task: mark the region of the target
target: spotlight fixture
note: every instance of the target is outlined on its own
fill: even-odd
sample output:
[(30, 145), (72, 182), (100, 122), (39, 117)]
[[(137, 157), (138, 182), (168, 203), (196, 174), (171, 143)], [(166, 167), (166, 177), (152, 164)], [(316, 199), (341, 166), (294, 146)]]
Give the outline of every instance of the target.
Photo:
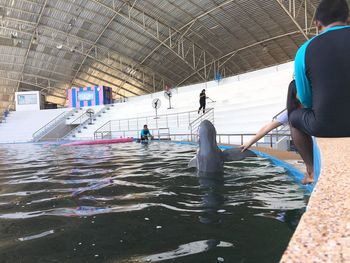
[(33, 45), (37, 45), (38, 43), (37, 38), (33, 38), (32, 43)]
[(18, 37), (18, 33), (16, 32), (11, 32), (11, 34), (10, 34), (12, 39), (17, 39)]
[(59, 50), (63, 48), (63, 45), (61, 44), (57, 44), (56, 46), (57, 50), (58, 48)]
[(37, 45), (38, 43), (38, 34), (36, 31), (33, 37), (32, 42), (33, 45)]
[(72, 18), (69, 22), (68, 25), (71, 29), (75, 24), (76, 22), (76, 18)]

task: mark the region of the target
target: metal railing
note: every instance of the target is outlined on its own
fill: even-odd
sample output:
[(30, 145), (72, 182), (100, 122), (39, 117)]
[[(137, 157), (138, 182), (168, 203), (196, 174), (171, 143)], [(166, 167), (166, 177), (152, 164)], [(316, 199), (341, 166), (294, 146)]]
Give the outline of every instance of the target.
[(75, 110), (71, 110), (71, 111), (64, 112), (59, 115), (52, 120), (44, 126), (38, 130), (32, 135), (33, 139), (33, 141), (37, 142), (47, 134), (52, 131), (55, 127), (63, 122), (65, 122), (67, 117)]
[[(140, 138), (140, 130), (125, 130), (123, 131), (105, 131), (95, 132), (94, 134), (94, 138), (95, 140), (100, 139), (112, 139), (121, 137), (125, 138), (126, 137)], [(170, 140), (170, 137), (169, 128), (162, 128), (158, 129), (150, 129), (150, 132), (155, 139), (162, 140)]]
[(87, 115), (86, 111), (83, 111), (79, 116), (68, 124), (69, 125), (80, 125), (84, 122), (89, 118), (88, 113)]
[[(88, 112), (86, 111), (76, 119), (76, 120), (72, 121), (71, 125), (78, 125), (78, 126), (74, 128), (61, 138), (62, 139), (66, 139), (75, 133), (78, 132), (81, 127), (89, 123), (90, 122), (92, 123), (94, 119), (102, 113), (108, 108), (111, 107), (108, 105), (104, 107), (99, 111), (90, 116)], [(78, 121), (79, 119), (79, 123), (76, 123), (77, 119)], [(84, 117), (86, 118), (83, 118)]]
[(175, 127), (185, 127), (186, 129), (189, 127), (190, 123), (197, 119), (198, 119), (198, 111), (188, 111), (186, 112), (181, 112), (168, 114), (158, 115), (158, 117), (152, 116), (139, 117), (123, 119), (116, 120), (112, 120), (107, 122), (95, 131), (95, 133), (109, 132), (124, 131), (141, 130), (145, 124), (156, 129)]
[[(219, 144), (238, 144), (242, 145), (246, 142), (250, 140), (256, 134), (252, 133), (238, 133), (236, 134), (218, 134), (216, 135), (217, 141)], [(176, 141), (197, 142), (198, 142), (198, 135), (194, 136), (192, 135), (194, 134), (170, 134), (170, 139)], [(257, 146), (261, 144), (267, 144), (271, 147), (274, 147), (273, 146), (276, 141), (276, 137), (280, 135), (275, 133), (274, 133), (270, 133), (265, 135), (262, 139), (264, 139), (268, 138), (268, 143), (264, 143), (258, 142), (256, 144)], [(292, 135), (288, 134), (283, 135), (286, 136), (290, 137)]]
[(196, 119), (189, 124), (189, 128), (190, 130), (192, 135), (194, 135), (198, 134), (198, 130), (201, 122), (204, 120), (208, 120), (212, 122), (214, 125), (214, 108), (210, 108), (206, 109), (205, 113), (201, 115)]

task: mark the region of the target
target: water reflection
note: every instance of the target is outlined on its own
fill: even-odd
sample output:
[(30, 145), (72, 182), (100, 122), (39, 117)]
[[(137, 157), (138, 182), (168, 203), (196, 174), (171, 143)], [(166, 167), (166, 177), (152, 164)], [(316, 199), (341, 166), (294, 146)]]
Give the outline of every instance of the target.
[(223, 173), (219, 173), (211, 174), (198, 172), (198, 179), (201, 190), (203, 194), (202, 201), (202, 205), (204, 212), (200, 217), (200, 222), (206, 224), (219, 224), (221, 221), (221, 216), (219, 212), (224, 204), (225, 200), (223, 193), (224, 189), (224, 180)]
[(222, 242), (212, 239), (208, 239), (210, 240), (206, 240), (193, 242), (186, 244), (180, 245), (177, 249), (170, 251), (165, 252), (151, 255), (135, 259), (134, 258), (135, 262), (157, 262), (181, 258), (183, 257), (201, 253), (208, 251), (214, 248), (225, 248), (234, 247), (234, 245), (230, 243), (226, 242)]

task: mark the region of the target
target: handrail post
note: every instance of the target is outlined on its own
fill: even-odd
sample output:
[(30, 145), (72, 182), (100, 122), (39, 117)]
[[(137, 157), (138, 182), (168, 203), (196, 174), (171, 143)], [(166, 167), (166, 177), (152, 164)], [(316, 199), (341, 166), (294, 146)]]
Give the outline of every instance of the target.
[(241, 134), (241, 145), (243, 145), (243, 134)]
[(272, 134), (270, 134), (270, 147), (272, 148), (273, 147), (272, 138)]

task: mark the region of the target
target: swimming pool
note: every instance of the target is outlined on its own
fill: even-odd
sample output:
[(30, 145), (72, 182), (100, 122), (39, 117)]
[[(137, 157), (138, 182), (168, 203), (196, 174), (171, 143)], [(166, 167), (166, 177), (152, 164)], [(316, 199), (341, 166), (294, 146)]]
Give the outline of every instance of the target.
[(274, 166), (269, 160), (261, 157), (225, 164), (225, 173), (215, 178), (198, 178), (195, 170), (187, 168), (187, 163), (194, 155), (196, 146), (167, 143), (152, 143), (148, 145), (128, 143), (122, 144), (70, 147), (36, 144), (0, 145), (0, 262), (7, 262), (224, 262), (278, 262), (290, 239), (307, 202), (305, 191), (296, 184), (284, 168)]

